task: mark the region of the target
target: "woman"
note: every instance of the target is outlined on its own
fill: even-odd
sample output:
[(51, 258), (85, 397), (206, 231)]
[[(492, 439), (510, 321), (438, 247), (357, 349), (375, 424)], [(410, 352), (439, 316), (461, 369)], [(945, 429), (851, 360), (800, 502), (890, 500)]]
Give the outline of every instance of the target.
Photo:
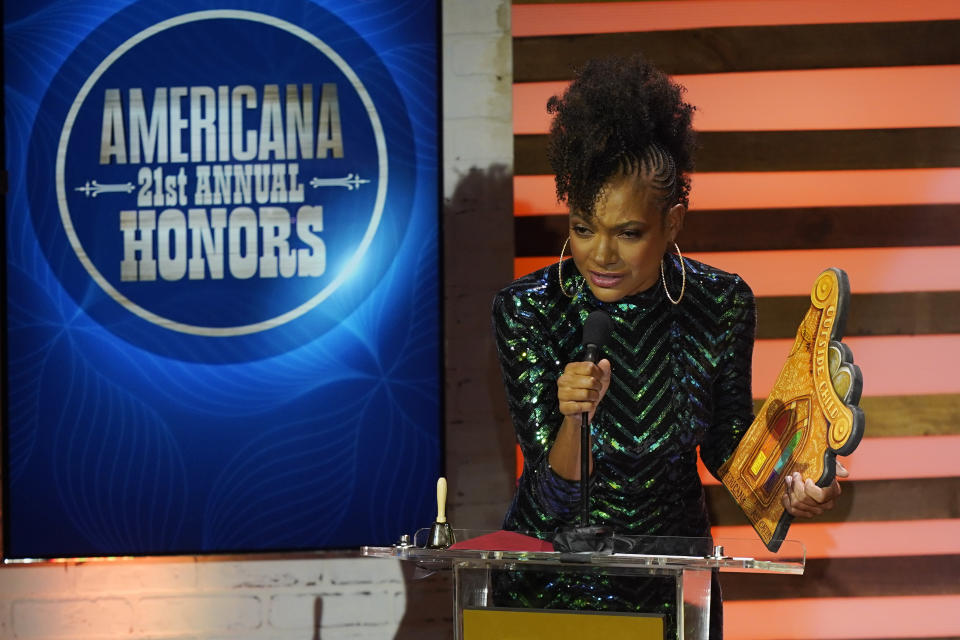
[[(552, 97), (546, 108), (554, 115), (548, 149), (560, 201), (568, 204), (570, 233), (559, 263), (521, 278), (499, 292), (494, 303), (494, 328), (512, 416), (524, 457), (524, 470), (503, 527), (545, 536), (578, 523), (581, 413), (590, 414), (592, 439), (590, 461), (591, 525), (606, 525), (621, 534), (702, 537), (711, 535), (703, 491), (697, 471), (697, 449), (713, 474), (732, 453), (753, 419), (750, 370), (756, 318), (753, 294), (741, 277), (681, 256), (676, 243), (687, 209), (695, 139), (691, 124), (693, 107), (682, 100), (682, 88), (639, 56), (589, 62), (561, 97)], [(579, 581), (532, 596), (533, 590), (514, 585), (514, 599), (538, 606), (605, 609), (630, 608), (642, 596), (623, 585), (588, 585)], [(832, 507), (839, 485), (823, 489), (795, 475), (782, 501), (790, 514), (806, 518)], [(581, 330), (586, 316), (597, 308), (607, 311), (614, 321), (611, 337), (598, 364), (582, 361)], [(712, 617), (713, 637), (720, 637), (719, 597)], [(562, 260), (568, 244), (573, 263)]]

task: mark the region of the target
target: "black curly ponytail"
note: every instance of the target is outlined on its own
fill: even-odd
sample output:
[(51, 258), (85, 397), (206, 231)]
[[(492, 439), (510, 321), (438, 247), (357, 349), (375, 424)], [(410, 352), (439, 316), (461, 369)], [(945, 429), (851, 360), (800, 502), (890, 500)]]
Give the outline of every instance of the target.
[(547, 154), (555, 175), (558, 201), (567, 203), (571, 210), (590, 216), (600, 189), (617, 173), (645, 169), (652, 177), (651, 184), (661, 191), (665, 209), (677, 203), (688, 204), (693, 158), (696, 141), (692, 125), (693, 106), (683, 101), (684, 88), (671, 80), (638, 53), (628, 58), (604, 58), (590, 61), (581, 69), (563, 95), (551, 97), (547, 104), (547, 111), (554, 115), (549, 138)]

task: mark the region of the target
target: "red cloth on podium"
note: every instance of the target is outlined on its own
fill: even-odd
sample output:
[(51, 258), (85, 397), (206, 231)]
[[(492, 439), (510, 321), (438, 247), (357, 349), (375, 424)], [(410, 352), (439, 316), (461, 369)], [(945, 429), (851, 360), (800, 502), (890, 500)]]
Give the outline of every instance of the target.
[(449, 548), (458, 549), (502, 551), (524, 551), (537, 552), (554, 550), (552, 543), (535, 537), (528, 536), (512, 531), (501, 530), (455, 543)]

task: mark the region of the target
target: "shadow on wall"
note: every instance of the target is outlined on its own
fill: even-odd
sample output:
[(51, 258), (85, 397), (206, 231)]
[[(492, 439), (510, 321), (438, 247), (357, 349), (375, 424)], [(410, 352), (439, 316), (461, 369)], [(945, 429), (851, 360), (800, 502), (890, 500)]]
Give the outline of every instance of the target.
[(499, 529), (514, 490), (515, 439), (507, 408), (491, 326), (491, 305), (494, 294), (513, 280), (514, 236), (512, 173), (507, 165), (495, 164), (486, 169), (472, 168), (460, 178), (443, 208), (445, 378), (445, 406), (446, 438), (445, 465), (448, 482), (448, 515), (455, 528)]
[(402, 563), (406, 595), (406, 611), (395, 636), (395, 640), (448, 640), (453, 637), (453, 598), (452, 571), (448, 570), (433, 573), (413, 566), (412, 563)]
[(312, 636), (312, 640), (320, 640), (321, 636), (320, 631), (322, 622), (323, 610), (323, 597), (319, 596), (314, 599), (314, 609), (313, 613), (314, 625), (314, 632)]

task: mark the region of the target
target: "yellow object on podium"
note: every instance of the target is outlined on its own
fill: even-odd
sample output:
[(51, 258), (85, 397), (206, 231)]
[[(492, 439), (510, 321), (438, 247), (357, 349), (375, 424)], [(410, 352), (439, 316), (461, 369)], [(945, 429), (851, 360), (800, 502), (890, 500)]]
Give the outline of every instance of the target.
[(664, 636), (664, 625), (662, 616), (641, 614), (626, 614), (583, 611), (535, 610), (497, 608), (465, 609), (463, 611), (463, 640), (583, 640), (587, 638), (602, 638), (606, 640), (662, 640)]

